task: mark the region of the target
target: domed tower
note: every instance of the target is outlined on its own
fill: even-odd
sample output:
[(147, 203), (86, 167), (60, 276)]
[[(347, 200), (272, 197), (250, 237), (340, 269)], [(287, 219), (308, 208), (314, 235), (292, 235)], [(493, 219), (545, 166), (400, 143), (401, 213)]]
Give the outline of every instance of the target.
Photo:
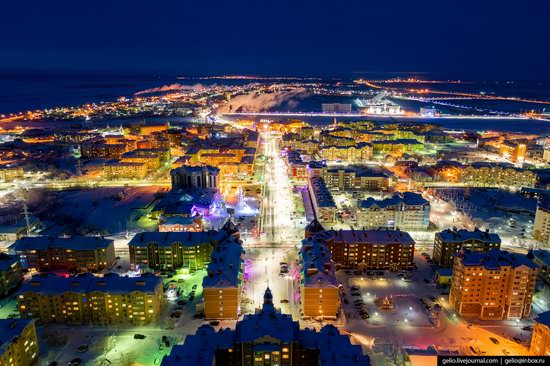
[(308, 224), (305, 228), (305, 239), (309, 239), (313, 237), (313, 235), (317, 233), (325, 230), (323, 227), (316, 218)]
[(264, 294), (264, 305), (268, 304), (271, 305), (273, 304), (273, 296), (271, 291), (269, 287), (268, 286)]

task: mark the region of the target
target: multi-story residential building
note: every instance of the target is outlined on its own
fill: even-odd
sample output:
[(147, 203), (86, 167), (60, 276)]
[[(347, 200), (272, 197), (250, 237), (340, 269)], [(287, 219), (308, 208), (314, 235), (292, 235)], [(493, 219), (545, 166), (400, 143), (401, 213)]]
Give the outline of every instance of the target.
[(328, 223), (326, 224), (334, 223), (336, 219), (336, 205), (332, 196), (322, 177), (310, 177), (308, 180), (308, 191), (316, 217), (321, 223)]
[(36, 364), (39, 354), (39, 348), (34, 319), (0, 319), (0, 366), (30, 366)]
[(37, 318), (43, 323), (92, 324), (101, 325), (124, 324), (146, 324), (156, 320), (160, 315), (163, 299), (163, 291), (162, 278), (150, 274), (146, 274), (139, 277), (122, 277), (112, 273), (99, 278), (89, 273), (75, 277), (35, 276), (23, 286), (18, 297), (19, 309), (22, 318)]
[(423, 150), (424, 144), (415, 139), (398, 139), (394, 140), (380, 140), (371, 142), (374, 154), (380, 154), (397, 152), (402, 153), (411, 152), (415, 152)]
[(478, 162), (472, 164), (464, 169), (461, 176), (462, 182), (475, 187), (513, 187), (519, 189), (522, 187), (534, 187), (537, 179), (536, 173), (532, 171), (524, 169), (516, 168), (510, 164), (502, 163), (497, 164), (491, 163)]
[(466, 317), (473, 317), (484, 320), (519, 319), (529, 316), (531, 312), (531, 306), (538, 269), (534, 263), (524, 255), (494, 249), (484, 253), (463, 250), (456, 255), (453, 267), (453, 273), (449, 301), (459, 314)]
[(306, 239), (302, 242), (302, 246), (300, 252), (300, 266), (301, 280), (300, 285), (302, 316), (308, 317), (337, 318), (340, 308), (339, 283), (334, 274), (334, 264), (331, 259), (331, 255), (330, 251), (325, 243), (319, 241)]
[(331, 253), (333, 261), (345, 267), (353, 267), (363, 269), (387, 269), (392, 270), (411, 269), (415, 266), (413, 262), (415, 242), (408, 233), (398, 230), (391, 230), (328, 230), (319, 232), (313, 235), (311, 239), (320, 241), (326, 244)]
[(121, 158), (126, 151), (126, 144), (108, 144), (103, 142), (103, 140), (97, 141), (90, 141), (92, 140), (84, 142), (81, 146), (81, 156), (84, 158), (102, 158), (106, 159)]
[(463, 249), (479, 252), (486, 252), (493, 249), (500, 249), (501, 240), (498, 234), (480, 230), (476, 227), (472, 232), (465, 229), (456, 230), (456, 228), (444, 230), (435, 234), (433, 254), (433, 260), (441, 266), (452, 266), (454, 261), (454, 256)]
[(550, 200), (542, 196), (538, 201), (533, 228), (533, 239), (545, 245), (550, 244)]
[(539, 279), (543, 280), (545, 283), (550, 284), (550, 251), (542, 249), (538, 249), (534, 250), (530, 250), (528, 254), (527, 253), (528, 258), (532, 260), (535, 264), (539, 266), (539, 271), (538, 275)]
[(500, 146), (500, 153), (503, 157), (508, 159), (513, 162), (524, 162), (527, 155), (527, 145), (525, 142), (509, 141), (504, 141)]
[(0, 182), (10, 182), (17, 179), (23, 179), (24, 177), (24, 172), (23, 168), (15, 166), (1, 165), (0, 166)]
[(122, 162), (119, 161), (115, 162), (108, 162), (102, 165), (102, 174), (105, 178), (110, 179), (144, 179), (148, 172), (147, 167), (145, 163), (133, 162)]
[(323, 178), (328, 188), (337, 188), (341, 190), (359, 190), (378, 191), (387, 189), (389, 186), (389, 177), (383, 173), (370, 170), (346, 168), (334, 168), (332, 169), (327, 169), (323, 171)]
[(362, 143), (358, 143), (351, 146), (325, 146), (320, 149), (319, 153), (322, 158), (327, 161), (333, 161), (360, 162), (366, 162), (371, 160), (373, 152), (372, 146), (369, 143), (363, 142)]
[(537, 356), (550, 356), (550, 310), (542, 313), (538, 314), (537, 318), (534, 319), (535, 321), (532, 334), (530, 348), (530, 353)]
[(198, 232), (143, 232), (135, 235), (129, 243), (130, 261), (133, 267), (146, 269), (157, 270), (167, 269), (172, 270), (183, 268), (192, 272), (197, 270), (204, 269), (208, 265), (213, 248), (219, 245), (232, 236), (239, 235), (232, 223), (230, 221), (219, 231), (213, 230)]
[(191, 188), (214, 189), (219, 189), (219, 169), (211, 166), (183, 166), (183, 167), (171, 170), (172, 190)]
[(8, 294), (18, 286), (23, 280), (23, 276), (22, 269), (17, 256), (11, 256), (4, 253), (0, 253), (0, 298)]
[(86, 272), (84, 271), (96, 272), (110, 267), (115, 262), (114, 241), (103, 237), (87, 236), (61, 237), (35, 236), (37, 237), (23, 237), (15, 242), (9, 249), (14, 252), (19, 256), (22, 267), (26, 269), (34, 269), (40, 271), (48, 271), (56, 269), (61, 269), (78, 272)]
[(126, 163), (136, 163), (145, 164), (148, 174), (156, 171), (160, 168), (161, 162), (161, 155), (157, 153), (145, 150), (140, 152), (138, 148), (137, 150), (130, 151), (123, 154), (121, 158), (121, 162)]
[(401, 194), (397, 193), (392, 197), (381, 200), (377, 200), (371, 197), (366, 200), (362, 200), (358, 201), (357, 219), (359, 227), (370, 228), (381, 228), (413, 230), (426, 230), (430, 223), (430, 203), (419, 194), (411, 192), (405, 192)]
[(212, 252), (210, 262), (207, 267), (207, 275), (203, 279), (204, 311), (206, 319), (238, 319), (241, 301), (242, 290), (244, 279), (244, 252), (240, 240), (232, 237), (218, 245)]
[(337, 363), (348, 366), (370, 366), (370, 358), (363, 354), (360, 346), (352, 345), (348, 336), (341, 334), (334, 325), (326, 325), (319, 331), (308, 329), (300, 330), (300, 325), (287, 314), (283, 314), (274, 306), (271, 292), (268, 287), (264, 295), (264, 305), (254, 314), (246, 314), (242, 320), (237, 322), (235, 330), (227, 328), (218, 332), (208, 325), (201, 326), (194, 335), (187, 336), (183, 345), (177, 345), (173, 347), (171, 353), (163, 358), (160, 366), (170, 366), (191, 365), (200, 366), (213, 365), (238, 366), (297, 366), (301, 365), (316, 366), (333, 366)]

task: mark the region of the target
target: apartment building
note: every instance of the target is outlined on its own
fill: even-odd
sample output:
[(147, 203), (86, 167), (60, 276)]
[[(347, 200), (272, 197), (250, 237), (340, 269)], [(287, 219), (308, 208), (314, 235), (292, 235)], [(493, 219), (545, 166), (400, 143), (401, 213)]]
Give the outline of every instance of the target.
[(328, 188), (336, 188), (340, 190), (356, 190), (379, 191), (388, 189), (389, 185), (389, 179), (387, 175), (383, 173), (370, 170), (346, 168), (333, 168), (324, 170), (322, 174), (324, 180)]
[(24, 284), (18, 297), (19, 311), (22, 318), (37, 318), (43, 323), (90, 324), (100, 325), (131, 324), (135, 325), (146, 324), (156, 320), (160, 315), (163, 299), (163, 293), (162, 278), (149, 274), (145, 274), (140, 277), (123, 277), (113, 273), (98, 278), (90, 273), (71, 277), (59, 277), (51, 275), (34, 276), (31, 281)]
[(459, 230), (456, 228), (444, 230), (435, 234), (433, 254), (433, 260), (441, 266), (452, 266), (454, 261), (454, 256), (463, 249), (478, 252), (487, 252), (493, 249), (500, 249), (501, 240), (498, 234), (480, 230), (477, 227), (471, 231), (464, 229)]
[(512, 187), (518, 189), (525, 187), (534, 187), (537, 179), (536, 173), (532, 171), (524, 169), (516, 168), (513, 165), (505, 163), (490, 163), (478, 162), (472, 164), (464, 169), (461, 176), (461, 181), (471, 186), (482, 187)]
[(8, 255), (4, 253), (0, 253), (0, 298), (1, 298), (7, 295), (19, 285), (23, 280), (23, 276), (22, 269), (17, 256)]
[(114, 240), (93, 236), (54, 237), (44, 236), (37, 236), (35, 237), (23, 237), (15, 242), (9, 249), (18, 255), (23, 268), (28, 269), (33, 269), (39, 271), (49, 271), (59, 269), (77, 272), (96, 272), (111, 267), (115, 261)]
[(238, 232), (232, 223), (230, 221), (219, 231), (213, 230), (198, 232), (144, 232), (136, 234), (129, 243), (130, 262), (134, 268), (138, 268), (154, 270), (173, 270), (182, 268), (192, 272), (203, 269), (208, 265), (213, 248), (219, 245), (232, 236), (238, 236)]
[(327, 245), (331, 253), (333, 261), (344, 267), (352, 267), (362, 269), (373, 269), (406, 270), (411, 269), (415, 266), (413, 261), (415, 242), (407, 232), (385, 229), (387, 230), (329, 230), (318, 232), (312, 236), (312, 240), (317, 240)]
[(531, 312), (531, 306), (538, 269), (537, 265), (524, 255), (494, 249), (484, 253), (464, 250), (457, 254), (453, 267), (453, 274), (449, 301), (459, 314), (466, 317), (472, 317), (485, 320), (519, 319), (529, 316)]
[(183, 166), (183, 167), (171, 170), (171, 174), (172, 190), (191, 188), (214, 189), (219, 189), (219, 169), (211, 166), (198, 166), (194, 167), (188, 166)]
[(379, 200), (370, 197), (366, 200), (362, 200), (358, 201), (357, 220), (359, 227), (368, 228), (381, 228), (413, 230), (426, 230), (430, 223), (430, 203), (419, 194), (411, 192), (395, 193), (391, 198)]
[(35, 325), (35, 321), (31, 319), (0, 319), (0, 366), (28, 366), (35, 365), (39, 356), (39, 349), (37, 335)]
[(366, 162), (372, 159), (373, 152), (373, 148), (369, 143), (363, 142), (355, 144), (355, 142), (350, 146), (324, 146), (320, 148), (319, 153), (323, 160), (330, 161), (338, 161), (355, 162), (359, 163), (362, 162)]
[(545, 312), (541, 313), (535, 319), (535, 323), (533, 329), (531, 340), (530, 349), (530, 353), (537, 356), (550, 356), (550, 310)]
[(331, 254), (326, 244), (320, 241), (312, 240), (303, 240), (300, 252), (300, 269), (301, 279), (300, 284), (301, 292), (301, 308), (302, 316), (309, 317), (336, 318), (340, 310), (339, 282), (335, 276), (334, 269), (335, 265), (331, 258)]
[(331, 193), (325, 183), (323, 177), (310, 177), (308, 180), (308, 190), (316, 217), (319, 222), (329, 224), (334, 223), (336, 219), (336, 205)]
[(242, 289), (244, 282), (244, 251), (240, 240), (232, 237), (216, 247), (212, 252), (210, 262), (207, 267), (207, 275), (203, 279), (204, 311), (206, 319), (238, 319), (241, 301)]
[(533, 228), (533, 239), (541, 243), (546, 246), (550, 244), (550, 200), (546, 198), (542, 198), (538, 201)]

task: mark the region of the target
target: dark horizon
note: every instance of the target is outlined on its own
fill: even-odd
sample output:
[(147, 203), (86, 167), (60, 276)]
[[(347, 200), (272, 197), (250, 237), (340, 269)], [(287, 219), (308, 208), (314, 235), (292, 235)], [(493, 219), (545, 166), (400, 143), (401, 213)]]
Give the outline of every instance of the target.
[(550, 4), (543, 0), (533, 0), (522, 4), (509, 0), (466, 1), (447, 3), (431, 0), (416, 3), (402, 0), (389, 3), (346, 0), (337, 4), (327, 0), (294, 2), (288, 0), (261, 3), (245, 0), (204, 4), (168, 0), (158, 5), (143, 0), (114, 2), (105, 0), (72, 2), (61, 0), (46, 2), (32, 1), (4, 4), (4, 16), (0, 28), (0, 45), (4, 54), (0, 62), (0, 73), (24, 73), (31, 70), (96, 73), (183, 75), (212, 75), (229, 74), (325, 76), (346, 75), (357, 72), (388, 73), (429, 73), (445, 79), (484, 80), (550, 80), (550, 24), (547, 20), (550, 13)]

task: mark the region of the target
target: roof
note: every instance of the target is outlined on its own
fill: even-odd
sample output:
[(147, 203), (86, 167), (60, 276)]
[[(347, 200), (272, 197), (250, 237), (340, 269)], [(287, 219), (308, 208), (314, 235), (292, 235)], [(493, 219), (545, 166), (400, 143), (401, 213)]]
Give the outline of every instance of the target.
[(229, 235), (226, 231), (222, 230), (218, 231), (214, 230), (207, 230), (209, 231), (195, 232), (144, 232), (136, 234), (130, 241), (128, 244), (131, 247), (146, 247), (151, 243), (155, 243), (159, 246), (167, 247), (177, 243), (187, 247), (191, 247), (205, 245), (211, 245), (216, 244), (226, 239)]
[(529, 251), (528, 256), (530, 258), (535, 258), (542, 262), (545, 266), (549, 266), (550, 268), (550, 252), (546, 250), (540, 249), (536, 249), (538, 250), (533, 250)]
[(209, 325), (202, 325), (197, 329), (196, 333), (185, 337), (185, 341), (183, 345), (175, 345), (170, 354), (163, 357), (161, 366), (179, 366), (183, 365), (204, 366), (212, 366), (214, 363), (218, 335), (214, 329), (214, 328)]
[(300, 342), (303, 349), (319, 349), (319, 366), (344, 366), (353, 365), (370, 366), (370, 359), (367, 355), (363, 355), (361, 346), (351, 344), (350, 338), (346, 335), (341, 334), (335, 326), (331, 324), (327, 324), (318, 332), (314, 329), (306, 328), (300, 332)]
[(446, 229), (436, 234), (440, 236), (442, 241), (450, 243), (462, 243), (471, 240), (478, 240), (483, 242), (492, 243), (501, 243), (501, 239), (499, 235), (495, 233), (490, 233), (487, 231), (483, 231), (476, 227), (475, 229), (471, 231), (464, 229), (456, 230), (456, 228), (452, 229)]
[(11, 256), (4, 253), (0, 253), (0, 271), (4, 272), (10, 269), (14, 264), (18, 263), (18, 258), (15, 256)]
[(20, 336), (25, 328), (35, 321), (32, 319), (0, 319), (0, 355), (4, 353), (7, 349), (10, 344), (15, 341), (16, 338)]
[(493, 249), (487, 252), (478, 252), (467, 250), (463, 250), (456, 255), (462, 259), (462, 264), (465, 266), (483, 266), (487, 269), (492, 270), (500, 270), (501, 267), (511, 267), (516, 268), (522, 266), (526, 266), (531, 269), (536, 269), (539, 267), (525, 255), (510, 252), (496, 249)]
[(304, 240), (300, 251), (301, 269), (302, 280), (305, 285), (309, 285), (315, 287), (338, 287), (338, 282), (334, 273), (334, 264), (331, 260), (331, 253), (325, 243), (314, 240)]
[(211, 260), (207, 267), (207, 275), (203, 279), (203, 287), (219, 288), (224, 287), (238, 287), (242, 282), (242, 273), (244, 261), (243, 257), (244, 253), (240, 240), (233, 237), (230, 239), (217, 246), (211, 253)]
[(541, 313), (533, 320), (538, 323), (543, 324), (550, 327), (550, 311), (546, 311), (546, 312)]
[(314, 195), (316, 203), (318, 207), (337, 207), (331, 193), (327, 187), (325, 182), (323, 178), (319, 177), (311, 177), (309, 180), (313, 196)]
[(106, 248), (115, 244), (113, 240), (95, 236), (84, 236), (62, 237), (36, 236), (38, 237), (23, 237), (18, 240), (9, 248), (16, 251), (41, 250), (54, 249), (56, 248), (78, 250), (94, 250), (102, 248)]
[(423, 198), (421, 194), (416, 193), (412, 192), (405, 192), (401, 194), (397, 193), (390, 198), (386, 198), (381, 200), (377, 200), (370, 196), (367, 200), (362, 200), (358, 201), (358, 208), (370, 208), (375, 206), (381, 208), (386, 208), (402, 204), (406, 206), (419, 206), (430, 205), (429, 201)]
[(95, 291), (107, 293), (129, 293), (133, 291), (137, 291), (154, 294), (162, 283), (162, 278), (151, 274), (145, 274), (139, 277), (134, 277), (120, 276), (114, 273), (107, 274), (102, 277), (97, 277), (89, 273), (80, 275), (69, 277), (60, 277), (53, 275), (39, 275), (35, 276), (29, 281), (24, 284), (20, 292), (37, 292), (46, 295), (55, 295), (67, 292), (87, 293)]
[(328, 242), (353, 243), (363, 243), (379, 245), (384, 245), (394, 243), (399, 243), (405, 245), (414, 245), (415, 243), (414, 239), (405, 231), (384, 229), (378, 230), (373, 229), (371, 230), (329, 230), (315, 234), (313, 237), (314, 240), (320, 240)]

